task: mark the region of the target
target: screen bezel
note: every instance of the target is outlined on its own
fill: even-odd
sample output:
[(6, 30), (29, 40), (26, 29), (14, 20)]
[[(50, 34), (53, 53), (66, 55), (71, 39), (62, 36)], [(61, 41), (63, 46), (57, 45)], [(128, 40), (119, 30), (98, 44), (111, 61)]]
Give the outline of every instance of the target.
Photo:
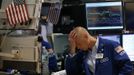
[(127, 8), (126, 7), (127, 3), (130, 4), (128, 3), (133, 3), (134, 5), (134, 1), (130, 1), (132, 2), (124, 2), (124, 11), (125, 9), (124, 14), (124, 28), (125, 26), (126, 30), (128, 30), (132, 31), (130, 30), (134, 31), (134, 28), (127, 27), (127, 23), (126, 16), (127, 11), (126, 13)]

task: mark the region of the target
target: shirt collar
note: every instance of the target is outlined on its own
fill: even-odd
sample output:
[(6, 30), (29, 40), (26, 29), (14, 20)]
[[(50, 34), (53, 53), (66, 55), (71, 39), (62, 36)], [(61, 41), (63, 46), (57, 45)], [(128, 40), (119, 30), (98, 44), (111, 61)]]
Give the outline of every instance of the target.
[(95, 44), (92, 49), (92, 51), (97, 51), (99, 43), (99, 39), (98, 36)]

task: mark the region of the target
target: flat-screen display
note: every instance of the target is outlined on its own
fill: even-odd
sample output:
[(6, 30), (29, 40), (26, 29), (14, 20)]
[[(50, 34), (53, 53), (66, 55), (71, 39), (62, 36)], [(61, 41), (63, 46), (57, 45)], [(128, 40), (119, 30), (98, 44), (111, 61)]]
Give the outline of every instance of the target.
[(122, 2), (96, 2), (94, 3), (86, 3), (85, 8), (86, 6), (86, 14), (87, 26), (88, 30), (95, 30), (110, 29), (123, 29), (123, 22), (122, 7)]
[(134, 28), (134, 7), (133, 9), (134, 5), (134, 2), (126, 2), (125, 5), (125, 22), (126, 30), (133, 30)]
[(112, 40), (117, 42), (121, 44), (121, 35), (100, 35), (102, 36), (98, 36), (104, 39)]
[(68, 35), (66, 34), (53, 34), (52, 37), (54, 50), (57, 54), (62, 54), (67, 48), (68, 50), (68, 42), (69, 44), (68, 39)]
[(123, 34), (122, 38), (123, 46), (124, 49), (128, 55), (131, 61), (134, 61), (134, 34)]

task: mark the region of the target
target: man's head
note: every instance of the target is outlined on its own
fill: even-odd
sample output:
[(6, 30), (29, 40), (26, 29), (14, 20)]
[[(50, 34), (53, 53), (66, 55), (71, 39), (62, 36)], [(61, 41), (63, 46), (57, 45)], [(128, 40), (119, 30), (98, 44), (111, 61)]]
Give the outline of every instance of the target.
[(38, 42), (42, 42), (43, 41), (43, 37), (42, 36), (38, 36), (37, 40)]
[(43, 15), (41, 15), (41, 19), (45, 20), (46, 22), (48, 18), (48, 17)]
[(93, 47), (94, 46), (94, 42), (92, 41), (96, 41), (96, 39), (90, 35), (86, 29), (82, 27), (77, 27), (71, 31), (69, 35), (69, 37), (75, 40), (76, 46), (78, 49), (81, 49), (85, 51), (88, 50), (88, 49)]

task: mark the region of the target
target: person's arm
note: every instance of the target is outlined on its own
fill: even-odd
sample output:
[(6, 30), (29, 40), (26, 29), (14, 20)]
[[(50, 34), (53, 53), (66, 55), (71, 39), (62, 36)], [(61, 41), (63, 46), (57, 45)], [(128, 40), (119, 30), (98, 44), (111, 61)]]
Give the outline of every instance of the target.
[(75, 34), (76, 33), (72, 32), (69, 34), (69, 46), (70, 46), (68, 55), (65, 62), (65, 67), (67, 74), (68, 75), (81, 75), (82, 69), (82, 55), (84, 55), (80, 52), (77, 52), (76, 54), (76, 47), (75, 38)]
[(67, 74), (68, 75), (82, 75), (83, 67), (82, 69), (82, 65), (83, 61), (82, 63), (83, 59), (83, 53), (82, 52), (78, 52), (73, 56), (69, 54), (68, 55), (66, 58), (65, 63), (65, 67)]
[(118, 43), (114, 43), (114, 58), (116, 65), (118, 69), (119, 74), (117, 75), (131, 75), (133, 68), (132, 64), (127, 54), (124, 50)]
[(58, 66), (56, 56), (57, 55), (53, 52), (54, 53), (49, 53), (48, 58), (49, 56), (48, 62), (49, 60), (48, 67), (50, 72), (54, 72), (58, 71)]
[(49, 60), (48, 67), (50, 72), (54, 72), (58, 71), (58, 67), (57, 62), (56, 55), (53, 50), (52, 47), (48, 42), (44, 41), (42, 42), (42, 46), (45, 46), (48, 52), (48, 62)]
[(42, 46), (46, 46), (44, 47), (46, 48), (48, 52), (52, 51), (52, 46), (50, 45), (51, 44), (43, 40), (42, 42)]

